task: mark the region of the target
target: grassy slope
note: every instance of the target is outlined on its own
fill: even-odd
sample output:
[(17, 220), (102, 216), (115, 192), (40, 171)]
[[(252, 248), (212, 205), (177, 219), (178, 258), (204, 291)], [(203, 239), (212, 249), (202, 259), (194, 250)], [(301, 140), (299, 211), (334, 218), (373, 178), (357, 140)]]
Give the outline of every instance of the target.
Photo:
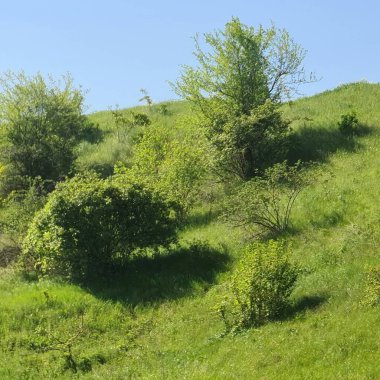
[[(132, 378), (215, 379), (375, 379), (380, 377), (380, 332), (378, 328), (380, 314), (378, 309), (361, 305), (365, 283), (365, 270), (368, 265), (379, 263), (378, 247), (380, 239), (380, 188), (378, 182), (380, 167), (380, 111), (376, 106), (380, 100), (380, 85), (353, 84), (313, 97), (299, 100), (283, 108), (287, 117), (300, 119), (293, 124), (297, 132), (293, 156), (321, 161), (317, 183), (302, 192), (293, 212), (294, 234), (287, 236), (294, 246), (294, 257), (304, 269), (293, 296), (294, 307), (287, 318), (239, 335), (221, 337), (223, 326), (214, 309), (223, 293), (223, 283), (228, 280), (229, 272), (239, 254), (240, 233), (210, 218), (198, 216), (181, 234), (182, 239), (206, 239), (221, 253), (198, 254), (186, 251), (158, 259), (138, 261), (124, 277), (114, 278), (109, 283), (94, 289), (86, 289), (45, 281), (27, 282), (15, 277), (11, 271), (3, 271), (0, 281), (0, 378), (37, 378), (70, 377), (122, 379)], [(360, 121), (369, 127), (368, 133), (354, 141), (344, 140), (336, 131), (336, 124), (342, 113), (346, 113), (351, 106), (356, 110)], [(67, 348), (54, 341), (54, 336), (67, 341), (79, 332), (82, 311), (84, 315), (84, 329), (72, 343), (72, 354), (78, 366), (78, 374), (63, 370)], [(93, 115), (100, 123), (107, 114)], [(44, 350), (47, 344), (60, 350)]]

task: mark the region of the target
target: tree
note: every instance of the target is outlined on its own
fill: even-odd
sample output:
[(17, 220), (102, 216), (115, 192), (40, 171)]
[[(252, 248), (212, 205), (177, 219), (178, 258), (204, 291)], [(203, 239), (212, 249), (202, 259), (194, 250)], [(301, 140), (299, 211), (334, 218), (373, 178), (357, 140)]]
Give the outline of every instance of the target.
[[(286, 123), (277, 123), (278, 111), (275, 107), (284, 99), (290, 97), (297, 91), (298, 85), (308, 81), (302, 63), (305, 56), (305, 51), (291, 39), (288, 33), (284, 30), (277, 29), (273, 26), (267, 29), (260, 26), (257, 30), (240, 23), (239, 19), (234, 18), (225, 25), (225, 30), (205, 34), (204, 38), (208, 49), (203, 50), (198, 37), (195, 38), (196, 45), (195, 56), (198, 62), (198, 67), (194, 68), (184, 65), (181, 77), (173, 86), (177, 94), (192, 102), (204, 118), (204, 123), (208, 130), (210, 139), (219, 150), (229, 148), (232, 156), (240, 156), (242, 164), (238, 171), (233, 172), (241, 178), (248, 179), (254, 174), (251, 167), (256, 163), (248, 162), (251, 157), (257, 156), (255, 150), (267, 144), (264, 133), (258, 133), (253, 144), (250, 140), (232, 147), (229, 133), (231, 125), (246, 123), (248, 118), (255, 117), (258, 108), (270, 103), (274, 106), (268, 106), (275, 115), (271, 119), (277, 124), (267, 125), (271, 132), (271, 139), (284, 135), (284, 130), (289, 129)], [(220, 144), (220, 135), (224, 135), (225, 144)], [(250, 126), (254, 129), (261, 123)]]
[(35, 177), (55, 181), (68, 174), (75, 158), (75, 147), (84, 136), (94, 128), (83, 113), (83, 105), (84, 97), (82, 91), (73, 87), (73, 79), (69, 76), (64, 76), (60, 83), (51, 78), (45, 80), (41, 74), (29, 77), (22, 73), (18, 74), (8, 73), (0, 79), (1, 92), (0, 97), (0, 122), (5, 134), (6, 144), (2, 151), (3, 159), (10, 165), (13, 172), (22, 176)]

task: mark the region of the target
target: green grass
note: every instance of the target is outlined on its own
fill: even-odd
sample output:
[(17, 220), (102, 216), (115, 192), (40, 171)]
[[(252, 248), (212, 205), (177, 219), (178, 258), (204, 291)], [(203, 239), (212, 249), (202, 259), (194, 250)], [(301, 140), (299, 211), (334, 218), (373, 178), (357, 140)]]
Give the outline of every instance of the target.
[[(56, 282), (47, 279), (37, 282), (20, 278), (10, 268), (0, 272), (0, 379), (33, 379), (66, 378), (104, 379), (380, 379), (380, 329), (380, 309), (363, 305), (367, 266), (380, 264), (379, 250), (380, 234), (380, 108), (380, 85), (358, 83), (343, 86), (313, 97), (301, 99), (283, 107), (286, 116), (294, 121), (292, 125), (296, 133), (291, 158), (317, 161), (315, 183), (301, 192), (292, 214), (292, 231), (286, 237), (293, 247), (293, 258), (303, 269), (292, 298), (292, 305), (284, 319), (235, 335), (223, 335), (224, 327), (215, 309), (224, 294), (224, 287), (245, 242), (243, 232), (221, 223), (217, 218), (216, 206), (203, 205), (194, 210), (186, 227), (179, 233), (183, 246), (161, 257), (136, 259), (126, 272), (112, 275), (107, 283), (85, 288)], [(362, 136), (347, 140), (337, 132), (337, 121), (351, 109), (356, 110), (359, 120), (366, 129)], [(182, 113), (189, 112), (188, 104), (170, 102), (171, 116), (154, 115), (156, 121), (170, 127)], [(109, 125), (109, 112), (91, 115), (111, 137), (114, 132)], [(56, 337), (64, 343), (72, 340), (72, 358), (76, 364), (76, 371), (67, 367), (68, 346), (57, 342)], [(191, 249), (185, 242), (193, 239), (208, 241), (210, 245), (202, 250)], [(106, 152), (99, 162), (105, 162)]]

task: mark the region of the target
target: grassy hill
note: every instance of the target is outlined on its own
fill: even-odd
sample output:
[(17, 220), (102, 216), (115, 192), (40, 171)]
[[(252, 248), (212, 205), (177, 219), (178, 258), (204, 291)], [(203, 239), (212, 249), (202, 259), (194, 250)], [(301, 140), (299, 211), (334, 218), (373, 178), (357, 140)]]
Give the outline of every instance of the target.
[[(214, 215), (215, 204), (203, 204), (194, 210), (180, 236), (184, 247), (160, 257), (135, 259), (127, 273), (111, 276), (108, 282), (87, 289), (47, 280), (37, 281), (19, 278), (12, 269), (2, 269), (0, 274), (0, 379), (87, 378), (92, 379), (380, 379), (380, 348), (380, 309), (363, 304), (366, 293), (366, 274), (369, 266), (380, 265), (379, 251), (380, 233), (380, 107), (380, 84), (354, 83), (308, 98), (304, 98), (283, 106), (284, 115), (292, 120), (295, 132), (291, 157), (319, 162), (315, 168), (316, 181), (300, 193), (292, 215), (292, 232), (285, 237), (293, 246), (293, 258), (303, 269), (292, 298), (292, 307), (284, 319), (235, 335), (223, 335), (224, 328), (216, 310), (244, 242), (244, 233), (219, 221)], [(132, 141), (117, 142), (109, 112), (102, 112), (91, 116), (109, 134), (99, 146), (82, 146), (79, 165), (112, 163), (119, 158), (113, 153), (126, 154)], [(363, 127), (363, 135), (351, 139), (343, 138), (336, 127), (340, 116), (354, 109)], [(152, 118), (170, 128), (182, 114), (190, 111), (187, 103), (169, 103), (169, 115), (160, 115), (156, 108), (151, 111)], [(209, 248), (198, 241), (208, 241)]]

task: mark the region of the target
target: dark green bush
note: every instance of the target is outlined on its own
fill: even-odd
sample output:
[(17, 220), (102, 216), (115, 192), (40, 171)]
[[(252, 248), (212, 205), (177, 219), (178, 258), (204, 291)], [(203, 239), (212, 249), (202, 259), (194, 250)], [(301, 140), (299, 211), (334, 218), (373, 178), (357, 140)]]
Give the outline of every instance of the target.
[(359, 133), (359, 122), (355, 111), (351, 111), (350, 113), (345, 114), (341, 116), (341, 120), (338, 124), (339, 131), (344, 135), (347, 136), (353, 136)]
[(240, 178), (244, 180), (248, 180), (258, 175), (262, 175), (266, 169), (276, 163), (285, 160), (289, 147), (289, 135), (290, 129), (288, 121), (284, 119), (276, 104), (268, 100), (264, 104), (252, 109), (248, 114), (238, 116), (230, 115), (226, 116), (227, 120), (215, 122), (212, 129), (209, 130), (209, 136), (210, 140), (216, 149), (216, 166), (218, 174), (228, 177), (233, 176)]
[(270, 241), (267, 244), (263, 243), (256, 243), (247, 247), (244, 253), (244, 257), (238, 265), (232, 277), (231, 293), (231, 297), (224, 302), (219, 309), (219, 311), (226, 325), (227, 329), (246, 328), (259, 326), (270, 320), (280, 316), (286, 308), (288, 300), (297, 279), (298, 271), (296, 267), (290, 263), (287, 247), (284, 242)]
[(76, 154), (75, 148), (80, 141), (87, 138), (94, 141), (100, 132), (96, 126), (92, 124), (83, 112), (84, 106), (84, 92), (80, 89), (75, 89), (71, 76), (64, 76), (61, 81), (56, 81), (51, 78), (46, 79), (40, 74), (30, 77), (22, 73), (17, 74), (9, 73), (0, 77), (0, 98), (1, 126), (4, 133), (4, 142), (0, 148), (1, 160), (11, 168), (11, 180), (15, 181), (15, 174), (33, 178), (40, 177), (45, 180), (59, 181), (70, 173)]
[(84, 177), (76, 177), (60, 185), (49, 197), (45, 206), (33, 219), (23, 244), (22, 264), (27, 268), (34, 268), (39, 275), (50, 274), (62, 275), (75, 281), (87, 280), (95, 276), (104, 276), (114, 264), (127, 258), (134, 250), (150, 247), (154, 248), (171, 243), (175, 238), (175, 223), (169, 204), (159, 196), (137, 185), (130, 185), (125, 188), (118, 186), (110, 180), (102, 180), (92, 175)]

